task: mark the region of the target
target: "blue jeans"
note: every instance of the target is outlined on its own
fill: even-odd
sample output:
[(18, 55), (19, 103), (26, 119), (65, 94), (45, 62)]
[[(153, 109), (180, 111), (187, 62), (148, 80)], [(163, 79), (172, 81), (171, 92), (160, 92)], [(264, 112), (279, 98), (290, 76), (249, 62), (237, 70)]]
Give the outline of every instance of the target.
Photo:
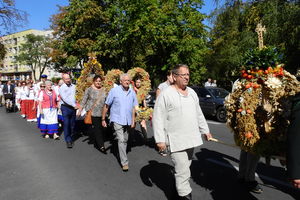
[(76, 110), (73, 108), (69, 106), (62, 105), (61, 108), (62, 113), (64, 121), (63, 124), (64, 134), (65, 142), (72, 142), (72, 137), (74, 133), (75, 124), (76, 114)]

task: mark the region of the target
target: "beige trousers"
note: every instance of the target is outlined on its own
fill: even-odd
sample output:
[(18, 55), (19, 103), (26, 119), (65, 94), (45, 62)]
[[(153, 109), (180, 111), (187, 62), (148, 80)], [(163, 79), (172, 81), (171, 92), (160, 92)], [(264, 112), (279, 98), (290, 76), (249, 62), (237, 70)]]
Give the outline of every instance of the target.
[(192, 149), (187, 149), (182, 151), (174, 152), (171, 153), (171, 158), (174, 165), (175, 171), (175, 176), (176, 188), (179, 195), (180, 196), (185, 196), (192, 192), (189, 181), (191, 175), (190, 168), (191, 163), (194, 150), (194, 148), (190, 148)]

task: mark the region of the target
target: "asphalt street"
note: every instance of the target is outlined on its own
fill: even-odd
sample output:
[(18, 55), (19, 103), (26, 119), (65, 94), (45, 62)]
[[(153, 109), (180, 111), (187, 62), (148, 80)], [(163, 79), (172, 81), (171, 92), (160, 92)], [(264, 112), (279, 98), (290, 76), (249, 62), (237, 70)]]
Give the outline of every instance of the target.
[[(16, 113), (5, 113), (4, 109), (0, 107), (0, 200), (106, 200), (170, 200), (174, 199), (175, 190), (172, 165), (169, 157), (162, 157), (154, 150), (153, 146), (144, 146), (139, 141), (139, 132), (135, 133), (135, 142), (128, 153), (129, 161), (129, 172), (123, 172), (116, 158), (109, 148), (107, 155), (98, 151), (85, 135), (79, 137), (76, 141), (73, 149), (67, 149), (63, 139), (57, 141), (42, 138), (35, 123), (28, 123)], [(276, 160), (272, 160), (270, 166), (266, 165), (263, 158), (259, 164), (257, 172), (257, 179), (264, 191), (261, 195), (250, 193), (237, 184), (236, 180), (239, 157), (239, 149), (233, 146), (212, 142), (205, 142), (202, 146), (196, 149), (191, 168), (192, 176), (190, 181), (193, 189), (193, 200), (221, 200), (234, 199), (245, 200), (249, 199), (268, 200), (281, 200), (300, 199), (300, 192), (292, 188), (286, 180), (285, 175), (285, 169)], [(234, 144), (232, 135), (226, 125), (208, 119), (209, 126), (214, 137), (227, 144)], [(150, 123), (149, 125), (149, 139), (153, 136)], [(107, 141), (105, 146), (109, 147), (111, 143)]]

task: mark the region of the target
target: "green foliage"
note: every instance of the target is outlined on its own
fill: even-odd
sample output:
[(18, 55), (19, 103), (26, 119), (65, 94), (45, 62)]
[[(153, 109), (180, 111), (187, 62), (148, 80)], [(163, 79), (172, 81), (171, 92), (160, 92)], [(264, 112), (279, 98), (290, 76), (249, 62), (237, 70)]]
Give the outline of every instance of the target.
[(99, 60), (103, 65), (104, 69), (107, 70), (114, 68), (118, 68), (124, 71), (134, 67), (141, 67), (148, 71), (152, 79), (157, 79), (164, 80), (166, 71), (179, 63), (184, 63), (190, 66), (192, 77), (192, 83), (198, 83), (202, 74), (206, 71), (204, 64), (204, 58), (208, 51), (206, 46), (207, 40), (207, 33), (202, 22), (205, 16), (198, 11), (202, 5), (202, 0), (186, 1), (177, 0), (171, 1), (145, 0), (146, 1), (119, 0), (115, 1), (77, 0), (71, 0), (69, 6), (62, 8), (59, 14), (55, 15), (52, 19), (54, 29), (58, 37), (57, 48), (68, 56), (74, 56), (78, 58), (78, 61), (82, 59), (86, 61), (88, 52), (96, 52)]
[(4, 45), (1, 43), (0, 44), (0, 61), (4, 59), (6, 54), (6, 50)]
[(242, 64), (245, 69), (250, 69), (258, 67), (258, 68), (262, 69), (266, 69), (271, 66), (271, 67), (275, 67), (277, 63), (278, 64), (281, 64), (283, 60), (283, 54), (275, 47), (266, 47), (260, 50), (257, 48), (248, 50), (245, 54), (244, 57), (243, 62)]
[(207, 62), (207, 68), (211, 75), (218, 79), (227, 79), (237, 74), (240, 67), (244, 62), (243, 57), (247, 50), (251, 49), (255, 50), (258, 45), (257, 35), (255, 31), (256, 26), (260, 21), (266, 27), (267, 31), (264, 35), (264, 44), (267, 46), (274, 46), (282, 49), (282, 53), (285, 55), (286, 69), (294, 73), (299, 66), (298, 58), (300, 57), (300, 23), (299, 19), (300, 15), (300, 5), (299, 1), (278, 0), (270, 0), (258, 1), (252, 0), (244, 1), (232, 0), (227, 2), (224, 6), (215, 11), (213, 17), (214, 17), (213, 26), (211, 33), (210, 52), (206, 60)]
[(46, 67), (50, 67), (51, 63), (50, 62), (50, 52), (49, 44), (50, 40), (44, 36), (38, 35), (28, 34), (30, 35), (26, 35), (26, 41), (25, 43), (21, 45), (19, 55), (15, 57), (16, 61), (22, 64), (30, 66), (30, 67), (33, 72), (34, 76), (34, 80), (35, 80), (39, 79), (41, 74), (43, 74), (44, 71)]

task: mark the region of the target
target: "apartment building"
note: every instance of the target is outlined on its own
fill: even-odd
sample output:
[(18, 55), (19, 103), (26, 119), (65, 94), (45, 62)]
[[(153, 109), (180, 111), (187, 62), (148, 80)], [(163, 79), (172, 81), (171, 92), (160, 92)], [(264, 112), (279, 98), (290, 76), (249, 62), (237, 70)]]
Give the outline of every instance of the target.
[[(0, 81), (15, 80), (22, 80), (31, 79), (33, 76), (32, 72), (33, 73), (28, 65), (21, 65), (20, 63), (16, 63), (15, 60), (15, 56), (19, 55), (20, 49), (22, 44), (26, 42), (26, 35), (32, 34), (37, 35), (43, 35), (47, 37), (51, 37), (52, 36), (52, 32), (51, 30), (47, 31), (43, 31), (39, 30), (30, 29), (28, 30), (27, 30), (0, 37), (1, 42), (3, 43), (5, 47), (7, 52), (5, 57), (1, 64), (0, 65)], [(59, 77), (60, 73), (54, 71), (54, 70), (50, 69), (46, 69), (44, 73), (45, 74), (47, 74), (49, 78), (55, 77)]]

